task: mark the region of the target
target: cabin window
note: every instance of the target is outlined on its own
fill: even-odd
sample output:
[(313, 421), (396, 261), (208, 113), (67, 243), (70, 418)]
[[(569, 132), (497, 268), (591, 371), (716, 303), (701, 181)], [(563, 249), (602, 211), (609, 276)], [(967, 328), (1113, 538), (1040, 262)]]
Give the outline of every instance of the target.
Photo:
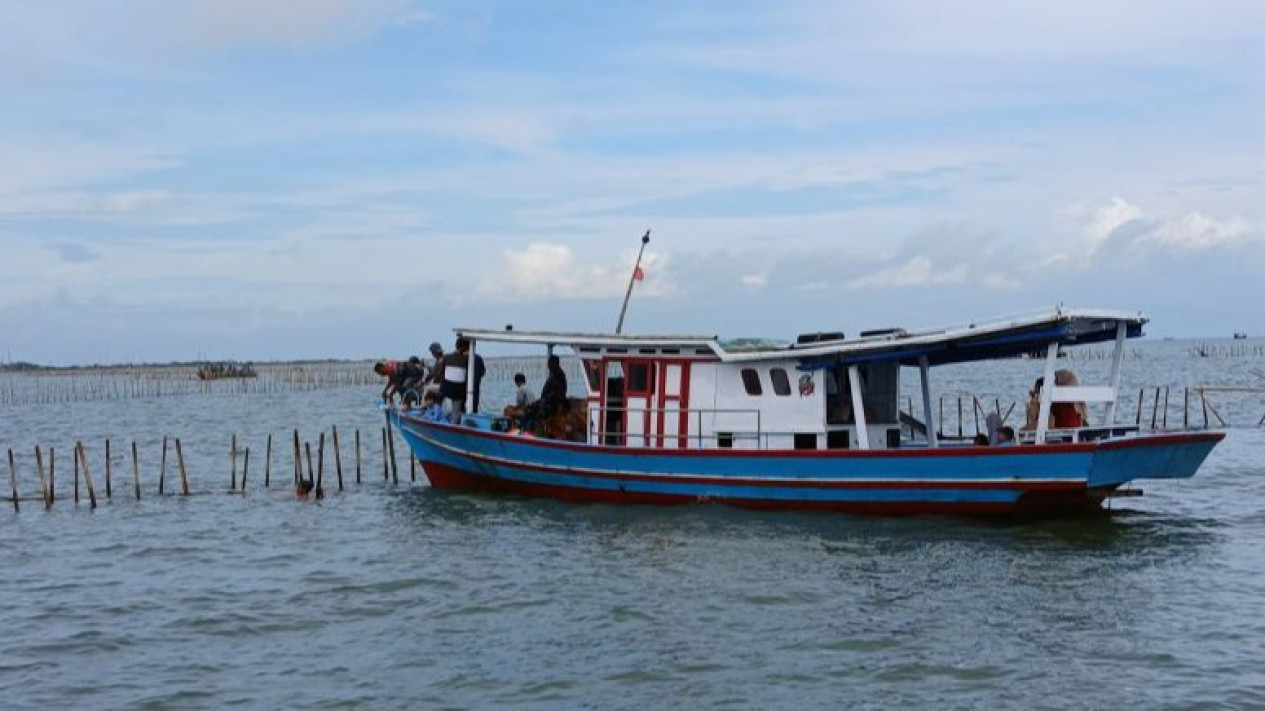
[(788, 375), (786, 370), (782, 368), (774, 368), (770, 370), (770, 375), (774, 392), (777, 396), (789, 396), (791, 393), (791, 387)]
[(745, 368), (741, 370), (741, 375), (746, 392), (749, 396), (758, 396), (762, 395), (762, 388), (758, 373), (755, 369), (749, 368)]
[(631, 393), (646, 393), (650, 392), (649, 375), (650, 369), (648, 363), (631, 363), (628, 367), (628, 391)]

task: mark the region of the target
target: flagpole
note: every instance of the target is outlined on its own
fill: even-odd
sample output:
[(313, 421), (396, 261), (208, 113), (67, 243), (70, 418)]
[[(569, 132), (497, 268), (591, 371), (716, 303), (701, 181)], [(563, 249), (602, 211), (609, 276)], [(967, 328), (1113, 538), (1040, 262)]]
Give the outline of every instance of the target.
[(620, 312), (615, 332), (617, 335), (621, 333), (627, 307), (636, 278), (642, 256), (646, 245), (650, 240), (650, 230), (647, 230), (641, 239), (641, 246), (634, 267), (631, 274), (626, 292)]

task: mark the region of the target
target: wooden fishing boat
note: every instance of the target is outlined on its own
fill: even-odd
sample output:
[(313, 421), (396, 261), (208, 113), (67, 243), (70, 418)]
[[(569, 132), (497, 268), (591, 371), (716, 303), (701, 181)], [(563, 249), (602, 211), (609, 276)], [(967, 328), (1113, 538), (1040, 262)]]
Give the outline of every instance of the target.
[[(390, 414), (433, 486), (594, 502), (663, 504), (709, 502), (772, 509), (813, 509), (882, 514), (939, 513), (1048, 515), (1102, 511), (1102, 502), (1139, 478), (1190, 478), (1225, 433), (1206, 430), (1152, 431), (1116, 419), (1125, 341), (1141, 335), (1147, 319), (1136, 313), (1058, 308), (1049, 312), (921, 332), (890, 329), (847, 338), (841, 333), (804, 334), (793, 343), (726, 341), (710, 336), (635, 335), (455, 329), (474, 344), (507, 343), (567, 350), (583, 364), (584, 382), (571, 383), (573, 438), (561, 440), (521, 433), (500, 417), (473, 414), (456, 423), (425, 421), (414, 411), (393, 410)], [(1018, 357), (1039, 350), (1044, 354), (1038, 373), (1049, 386), (1041, 388), (1036, 426), (1011, 446), (950, 441), (938, 435), (932, 404), (932, 374), (938, 366)], [(1109, 380), (1100, 385), (1059, 385), (1056, 369), (1061, 349), (1096, 343), (1114, 343)], [(1098, 421), (1062, 428), (1050, 427), (1050, 413), (1062, 403), (1089, 403)], [(901, 371), (917, 375), (924, 420), (914, 420), (899, 408)]]

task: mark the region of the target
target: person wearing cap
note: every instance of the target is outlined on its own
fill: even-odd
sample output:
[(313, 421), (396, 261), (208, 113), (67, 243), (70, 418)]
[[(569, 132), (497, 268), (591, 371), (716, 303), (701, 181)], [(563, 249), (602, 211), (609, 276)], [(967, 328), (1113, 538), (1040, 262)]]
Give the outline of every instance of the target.
[(442, 373), (444, 357), (445, 355), (441, 344), (437, 342), (433, 342), (428, 346), (428, 351), (433, 361), (429, 368), (429, 373), (424, 381), (424, 385), (422, 389), (423, 395), (428, 392), (433, 392), (439, 401), (443, 399), (439, 392), (442, 379)]

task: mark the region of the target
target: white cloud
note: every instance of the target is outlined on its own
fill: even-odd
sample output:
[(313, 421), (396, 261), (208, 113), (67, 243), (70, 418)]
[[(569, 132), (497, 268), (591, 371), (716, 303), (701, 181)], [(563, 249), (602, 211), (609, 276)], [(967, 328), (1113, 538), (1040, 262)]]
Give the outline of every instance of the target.
[[(502, 263), (478, 283), (477, 294), (483, 299), (493, 301), (543, 301), (577, 299), (603, 299), (623, 295), (630, 279), (634, 257), (630, 256), (615, 263), (581, 262), (571, 247), (554, 243), (533, 243), (520, 250), (507, 250), (502, 253)], [(645, 278), (635, 287), (639, 294), (658, 297), (671, 291), (667, 258), (658, 253), (646, 252), (641, 263)]]
[(1250, 241), (1265, 241), (1265, 225), (1254, 224), (1242, 217), (1234, 217), (1224, 220), (1219, 220), (1194, 211), (1176, 219), (1160, 223), (1153, 231), (1140, 237), (1137, 241), (1139, 245), (1149, 242), (1155, 242), (1163, 245), (1185, 250), (1205, 250)]
[(917, 256), (894, 268), (879, 271), (869, 275), (848, 280), (848, 287), (859, 290), (892, 287), (917, 287), (935, 285), (949, 285), (965, 283), (968, 277), (968, 271), (965, 265), (958, 264), (945, 269), (936, 269), (931, 259), (925, 256)]

